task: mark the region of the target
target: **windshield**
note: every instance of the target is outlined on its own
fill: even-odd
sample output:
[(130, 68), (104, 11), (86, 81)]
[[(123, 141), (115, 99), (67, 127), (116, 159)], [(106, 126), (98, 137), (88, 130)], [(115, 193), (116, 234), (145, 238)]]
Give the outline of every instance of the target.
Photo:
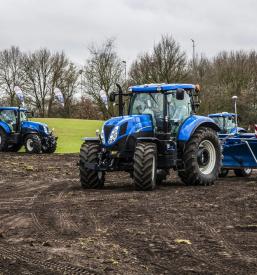
[(3, 110), (1, 111), (0, 112), (0, 120), (4, 121), (6, 123), (11, 125), (16, 124), (16, 112), (13, 110)]
[(226, 117), (225, 120), (225, 128), (229, 133), (234, 127), (235, 129), (236, 124), (235, 126), (235, 118), (234, 116), (232, 117)]
[(176, 99), (176, 91), (169, 91), (165, 94), (161, 93), (137, 93), (133, 94), (131, 101), (130, 114), (135, 115), (150, 114), (153, 120), (154, 126), (159, 129), (163, 128), (164, 116), (164, 97), (167, 96), (167, 114), (172, 127), (175, 121), (179, 124), (186, 119), (190, 115), (192, 110), (191, 105), (190, 96), (185, 92), (183, 101)]
[(186, 92), (184, 95), (184, 99), (182, 100), (177, 100), (176, 97), (176, 93), (177, 92), (173, 91), (167, 95), (168, 108), (168, 112), (169, 118), (171, 121), (180, 122), (184, 121), (188, 116), (190, 116), (192, 110), (191, 107), (191, 102), (190, 97)]

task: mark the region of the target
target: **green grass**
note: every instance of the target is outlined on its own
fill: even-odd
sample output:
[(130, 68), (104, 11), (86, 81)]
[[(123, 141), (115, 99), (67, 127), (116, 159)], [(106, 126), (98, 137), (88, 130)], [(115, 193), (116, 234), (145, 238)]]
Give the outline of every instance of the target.
[(42, 122), (48, 124), (49, 129), (54, 128), (54, 132), (57, 137), (58, 135), (57, 148), (57, 153), (75, 153), (79, 152), (80, 147), (82, 143), (82, 137), (95, 137), (96, 128), (100, 130), (103, 123), (103, 121), (92, 120), (72, 119), (48, 118), (34, 118), (33, 121)]

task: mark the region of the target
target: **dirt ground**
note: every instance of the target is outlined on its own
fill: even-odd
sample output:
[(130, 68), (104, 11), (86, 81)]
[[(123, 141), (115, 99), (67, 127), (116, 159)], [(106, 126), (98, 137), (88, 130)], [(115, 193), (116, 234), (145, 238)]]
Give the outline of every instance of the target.
[(47, 155), (5, 154), (1, 153), (0, 158), (0, 274), (226, 274), (257, 274), (257, 174), (247, 179), (236, 178), (232, 173), (228, 178), (220, 180), (212, 187), (186, 187), (174, 175), (154, 192), (138, 192), (133, 190), (131, 178), (125, 173), (115, 173), (107, 175), (106, 186), (103, 190), (83, 190), (78, 182), (77, 155)]

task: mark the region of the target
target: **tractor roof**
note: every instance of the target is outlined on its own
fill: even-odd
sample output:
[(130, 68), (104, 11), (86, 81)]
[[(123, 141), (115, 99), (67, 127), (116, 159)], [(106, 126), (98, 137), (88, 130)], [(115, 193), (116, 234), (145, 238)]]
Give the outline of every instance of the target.
[[(0, 107), (0, 111), (5, 110), (18, 110), (19, 108), (20, 107)], [(20, 108), (20, 112), (21, 111), (26, 111), (28, 110), (24, 108)]]
[(134, 92), (154, 92), (167, 91), (180, 89), (195, 89), (195, 85), (191, 84), (179, 84), (173, 83), (175, 84), (148, 84), (132, 86), (129, 89), (129, 91)]
[(221, 112), (223, 113), (218, 113), (210, 114), (207, 116), (212, 117), (234, 117), (237, 115), (235, 113)]

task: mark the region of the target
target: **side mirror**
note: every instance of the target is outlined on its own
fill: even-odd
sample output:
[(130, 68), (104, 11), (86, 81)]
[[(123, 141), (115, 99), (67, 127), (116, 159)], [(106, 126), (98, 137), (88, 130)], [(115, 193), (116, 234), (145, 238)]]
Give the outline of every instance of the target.
[(109, 101), (111, 102), (115, 102), (115, 100), (116, 94), (113, 92), (112, 91), (109, 95)]
[(179, 100), (184, 100), (184, 96), (185, 90), (183, 89), (177, 89), (176, 92), (176, 99)]

